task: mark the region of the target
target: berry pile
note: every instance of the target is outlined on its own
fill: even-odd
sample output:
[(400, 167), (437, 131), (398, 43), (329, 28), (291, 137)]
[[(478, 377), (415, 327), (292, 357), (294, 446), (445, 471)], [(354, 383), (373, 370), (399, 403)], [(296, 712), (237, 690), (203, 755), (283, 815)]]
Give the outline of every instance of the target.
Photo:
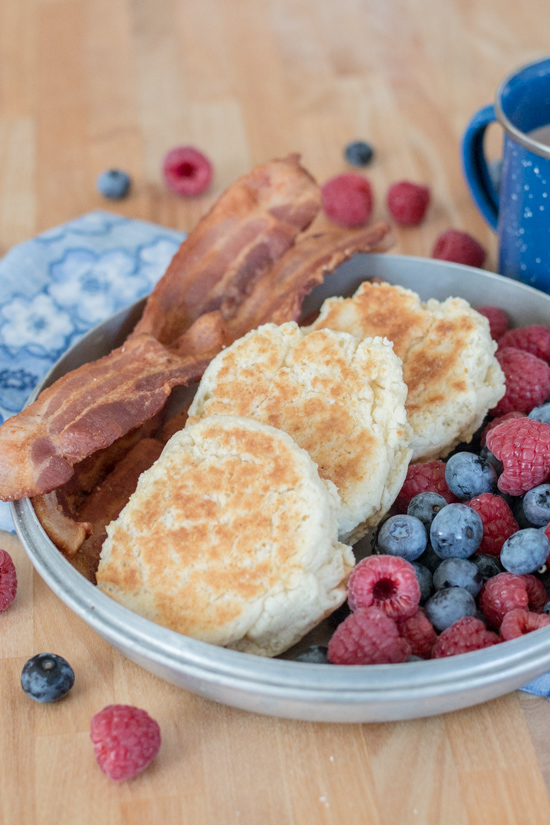
[(348, 606), (352, 613), (343, 615), (323, 656), (332, 664), (371, 664), (446, 657), (492, 646), (550, 625), (550, 597), (548, 568), (550, 564), (550, 377), (550, 332), (539, 326), (507, 331), (508, 319), (493, 307), (484, 307), (484, 313), (493, 324), (495, 337), (500, 339), (498, 355), (506, 377), (506, 393), (472, 441), (480, 445), (479, 453), (462, 444), (448, 458), (411, 465), (391, 515), (379, 526), (372, 555), (357, 563), (348, 583)]

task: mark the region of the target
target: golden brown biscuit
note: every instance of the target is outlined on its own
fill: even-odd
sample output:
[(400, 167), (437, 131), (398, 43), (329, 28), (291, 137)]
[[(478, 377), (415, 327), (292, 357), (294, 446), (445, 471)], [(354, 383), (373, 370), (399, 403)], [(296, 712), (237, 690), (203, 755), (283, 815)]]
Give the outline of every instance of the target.
[(311, 458), (284, 433), (248, 418), (212, 416), (173, 435), (158, 461), (140, 477), (137, 489), (118, 518), (108, 526), (97, 576), (98, 587), (120, 603), (151, 620), (195, 639), (271, 657), (285, 651), (345, 600), (347, 578), (355, 560), (351, 548), (338, 542), (336, 519), (338, 496), (333, 486), (322, 481)]
[(189, 411), (189, 422), (211, 415), (228, 414), (254, 418), (287, 432), (315, 460), (321, 476), (336, 484), (342, 503), (338, 517), (340, 540), (355, 541), (363, 536), (371, 526), (379, 522), (393, 502), (403, 483), (411, 454), (409, 447), (410, 429), (406, 422), (405, 407), (406, 390), (400, 362), (387, 339), (377, 338), (360, 341), (347, 333), (324, 330), (307, 335), (293, 321), (282, 325), (266, 324), (244, 336), (217, 356), (206, 370)]
[(408, 388), (406, 408), (408, 420), (412, 428), (413, 461), (444, 457), (460, 442), (469, 441), (487, 413), (504, 394), (504, 376), (494, 356), (497, 346), (491, 337), (487, 320), (460, 298), (449, 298), (441, 303), (433, 298), (423, 304), (419, 296), (410, 290), (385, 283), (364, 282), (352, 298), (330, 298), (324, 302), (319, 317), (307, 330), (316, 331), (326, 328), (350, 332), (360, 339), (380, 334), (393, 341), (395, 352), (403, 362), (403, 376)]

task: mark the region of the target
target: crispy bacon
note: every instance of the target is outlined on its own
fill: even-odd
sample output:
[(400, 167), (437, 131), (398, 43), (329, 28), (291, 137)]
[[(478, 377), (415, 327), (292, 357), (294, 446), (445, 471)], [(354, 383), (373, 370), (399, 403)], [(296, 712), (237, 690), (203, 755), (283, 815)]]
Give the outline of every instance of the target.
[(357, 253), (370, 251), (385, 239), (389, 231), (389, 226), (383, 222), (358, 230), (344, 230), (307, 235), (286, 252), (279, 261), (255, 286), (251, 293), (242, 303), (232, 318), (226, 322), (226, 335), (235, 340), (251, 329), (264, 323), (270, 322), (278, 324), (299, 319), (303, 300), (307, 294), (342, 263)]
[(140, 474), (150, 467), (156, 461), (163, 449), (163, 444), (154, 439), (145, 438), (137, 444), (133, 448), (116, 466), (97, 489), (92, 492), (79, 512), (79, 518), (91, 525), (91, 533), (73, 554), (65, 553), (66, 557), (77, 570), (95, 584), (95, 576), (103, 543), (106, 537), (106, 525), (118, 516), (136, 488)]
[(36, 514), (43, 528), (53, 543), (68, 556), (74, 555), (85, 540), (92, 533), (92, 523), (80, 522), (68, 512), (68, 507), (63, 494), (59, 489), (44, 495), (33, 497), (32, 502)]
[(151, 336), (144, 334), (134, 338), (98, 361), (86, 364), (62, 377), (42, 393), (36, 401), (16, 416), (7, 420), (0, 428), (0, 499), (10, 500), (47, 493), (66, 483), (73, 474), (73, 465), (100, 449), (108, 446), (116, 439), (155, 415), (163, 406), (172, 388), (198, 379), (215, 353), (184, 357), (169, 351)]
[(144, 313), (133, 334), (150, 333), (168, 347), (186, 331), (200, 315), (219, 309), (224, 319), (231, 316), (259, 280), (294, 242), (297, 235), (311, 224), (321, 206), (320, 190), (315, 181), (299, 163), (298, 154), (256, 168), (229, 187), (209, 212), (190, 233), (148, 299)]

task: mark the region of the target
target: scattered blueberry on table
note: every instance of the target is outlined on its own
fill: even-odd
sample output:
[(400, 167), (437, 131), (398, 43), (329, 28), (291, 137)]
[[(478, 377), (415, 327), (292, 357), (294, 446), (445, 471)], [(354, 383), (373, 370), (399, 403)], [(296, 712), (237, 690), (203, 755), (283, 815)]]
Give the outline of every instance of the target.
[(101, 172), (96, 181), (96, 186), (99, 193), (110, 200), (118, 200), (122, 199), (128, 194), (131, 184), (131, 179), (127, 172), (117, 169), (111, 169)]
[(55, 702), (66, 696), (73, 686), (75, 679), (74, 671), (65, 658), (52, 653), (40, 653), (29, 659), (24, 665), (21, 676), (21, 685), (25, 693), (31, 698), (40, 703), (48, 703)]

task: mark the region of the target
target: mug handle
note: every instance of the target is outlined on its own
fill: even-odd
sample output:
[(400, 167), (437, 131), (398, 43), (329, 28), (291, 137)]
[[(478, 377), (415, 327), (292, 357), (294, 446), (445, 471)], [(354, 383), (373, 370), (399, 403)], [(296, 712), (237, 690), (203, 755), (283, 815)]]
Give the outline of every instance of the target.
[(479, 110), (472, 118), (464, 134), (462, 142), (462, 158), (464, 174), (472, 196), (478, 208), (493, 230), (497, 230), (499, 204), (499, 196), (491, 180), (485, 155), (483, 145), (484, 134), (489, 124), (497, 120), (494, 105), (487, 105)]

